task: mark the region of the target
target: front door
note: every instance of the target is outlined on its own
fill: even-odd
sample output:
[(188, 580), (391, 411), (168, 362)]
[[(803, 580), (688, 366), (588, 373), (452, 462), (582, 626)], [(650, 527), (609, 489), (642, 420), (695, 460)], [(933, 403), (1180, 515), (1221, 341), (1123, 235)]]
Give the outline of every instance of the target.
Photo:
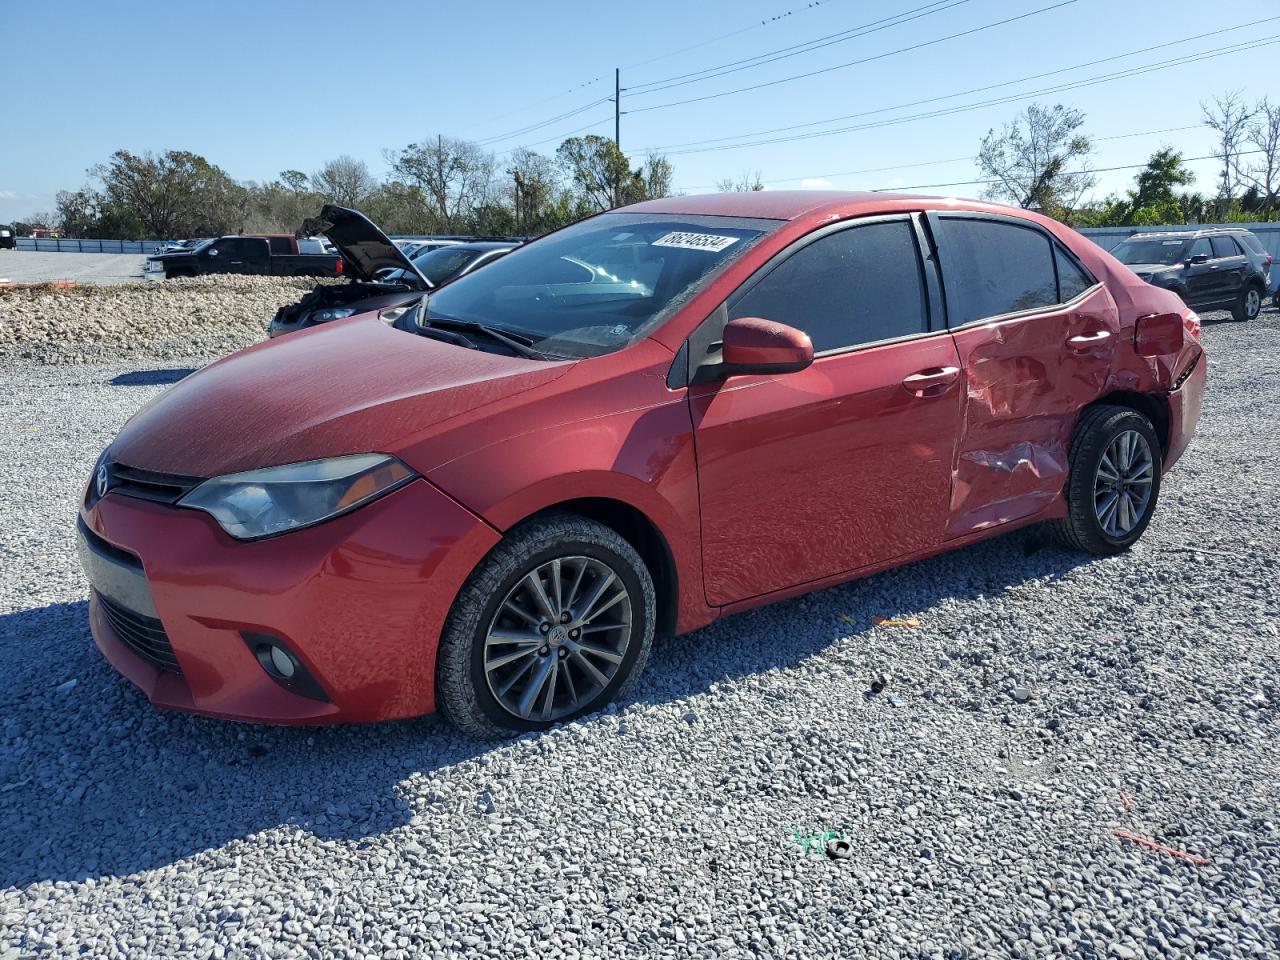
[(707, 324), (724, 323), (726, 318), (760, 317), (804, 329), (812, 338), (817, 358), (806, 371), (775, 376), (741, 376), (693, 386), (689, 393), (698, 463), (705, 583), (709, 604), (725, 605), (906, 555), (939, 542), (944, 533), (951, 485), (951, 465), (960, 426), (961, 397), (956, 349), (928, 296), (915, 227), (910, 216), (857, 221), (811, 234), (757, 272)]
[(1059, 497), (1067, 479), (1069, 442), (1081, 409), (1102, 395), (1119, 333), (1119, 311), (1110, 295), (1056, 239), (1028, 221), (985, 215), (937, 212), (928, 218), (941, 261), (948, 313), (962, 368), (965, 424), (955, 467), (949, 534), (950, 538), (1037, 514)]
[[(1220, 299), (1221, 283), (1209, 238), (1201, 237), (1195, 240), (1187, 254), (1187, 258), (1190, 262), (1186, 269), (1187, 302), (1193, 306), (1212, 303)], [(1201, 257), (1207, 258), (1200, 262), (1194, 262)]]

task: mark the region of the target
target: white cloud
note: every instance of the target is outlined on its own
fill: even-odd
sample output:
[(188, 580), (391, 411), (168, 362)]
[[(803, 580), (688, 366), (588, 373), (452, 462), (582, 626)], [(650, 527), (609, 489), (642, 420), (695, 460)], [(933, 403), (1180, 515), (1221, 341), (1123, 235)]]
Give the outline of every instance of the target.
[(15, 191), (0, 190), (0, 200), (9, 200), (18, 199), (18, 195)]
[(829, 189), (833, 186), (830, 181), (822, 178), (803, 178), (800, 183), (800, 189)]

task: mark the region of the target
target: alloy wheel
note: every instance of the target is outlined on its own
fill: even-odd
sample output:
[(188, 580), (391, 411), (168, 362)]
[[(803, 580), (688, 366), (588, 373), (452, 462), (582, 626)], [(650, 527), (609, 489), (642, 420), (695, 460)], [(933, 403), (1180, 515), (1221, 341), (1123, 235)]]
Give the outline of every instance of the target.
[(1247, 318), (1251, 319), (1257, 316), (1261, 308), (1261, 295), (1256, 288), (1251, 288), (1247, 291), (1245, 303), (1245, 313)]
[(1113, 539), (1122, 539), (1132, 532), (1142, 521), (1150, 504), (1155, 467), (1151, 449), (1145, 437), (1136, 430), (1126, 430), (1117, 435), (1106, 448), (1097, 467), (1094, 486), (1095, 515), (1104, 532)]
[(511, 589), (498, 608), (485, 636), (483, 659), (484, 672), (490, 693), (503, 709), (522, 720), (548, 722), (574, 714), (594, 700), (614, 680), (624, 661), (632, 635), (632, 606), (630, 593), (623, 579), (607, 564), (592, 557), (572, 556), (548, 560), (524, 575)]

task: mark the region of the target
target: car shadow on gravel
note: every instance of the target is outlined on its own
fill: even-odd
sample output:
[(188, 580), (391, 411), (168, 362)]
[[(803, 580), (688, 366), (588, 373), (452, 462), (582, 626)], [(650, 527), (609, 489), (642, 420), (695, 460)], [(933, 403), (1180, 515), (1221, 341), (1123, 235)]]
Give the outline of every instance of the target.
[(146, 386), (167, 385), (175, 383), (195, 372), (195, 368), (183, 367), (185, 368), (169, 368), (131, 371), (117, 375), (108, 381), (111, 385), (120, 386)]
[[(157, 710), (105, 662), (88, 635), (86, 602), (54, 604), (0, 616), (0, 887), (133, 873), (164, 867), (190, 855), (230, 845), (227, 860), (234, 862), (234, 842), (283, 825), (333, 840), (355, 840), (383, 834), (408, 824), (414, 813), (401, 783), (478, 757), (504, 745), (469, 741), (435, 718), (367, 726), (292, 728), (239, 724)], [(1042, 544), (1035, 533), (1018, 533), (788, 602), (738, 615), (658, 646), (631, 703), (664, 703), (704, 693), (714, 684), (797, 664), (843, 638), (870, 633), (872, 615), (926, 611), (938, 601), (992, 595), (1033, 578), (1053, 580), (1088, 559)]]
[(326, 839), (356, 840), (392, 831), (407, 824), (414, 813), (398, 785), (416, 772), (430, 773), (476, 757), (495, 746), (466, 739), (433, 718), (372, 725), (291, 728), (241, 724), (157, 710), (103, 659), (88, 633), (86, 601), (56, 604), (0, 616), (0, 889), (43, 881), (75, 880), (161, 868), (192, 854), (221, 847), (261, 831), (289, 825)]

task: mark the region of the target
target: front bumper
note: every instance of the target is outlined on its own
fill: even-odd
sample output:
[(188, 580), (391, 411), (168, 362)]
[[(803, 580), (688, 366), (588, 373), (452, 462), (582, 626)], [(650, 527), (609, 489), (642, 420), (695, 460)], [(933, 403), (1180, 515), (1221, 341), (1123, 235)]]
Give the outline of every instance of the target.
[[(473, 568), (499, 539), (499, 533), (424, 480), (416, 480), (363, 508), (320, 525), (262, 541), (236, 542), (205, 513), (111, 493), (81, 511), (81, 520), (98, 539), (98, 553), (116, 551), (124, 567), (137, 557), (138, 579), (120, 584), (129, 571), (104, 569), (100, 559), (84, 561), (91, 583), (90, 624), (94, 639), (108, 660), (158, 706), (238, 720), (288, 724), (379, 721), (425, 714), (435, 710), (434, 674), (437, 644), (452, 601)], [(277, 681), (264, 669), (245, 634), (278, 638), (297, 656), (328, 699), (304, 696)], [(161, 624), (177, 669), (163, 669), (128, 633), (133, 620), (121, 620), (121, 607), (144, 623)], [(145, 609), (140, 589), (151, 599), (154, 621)]]

